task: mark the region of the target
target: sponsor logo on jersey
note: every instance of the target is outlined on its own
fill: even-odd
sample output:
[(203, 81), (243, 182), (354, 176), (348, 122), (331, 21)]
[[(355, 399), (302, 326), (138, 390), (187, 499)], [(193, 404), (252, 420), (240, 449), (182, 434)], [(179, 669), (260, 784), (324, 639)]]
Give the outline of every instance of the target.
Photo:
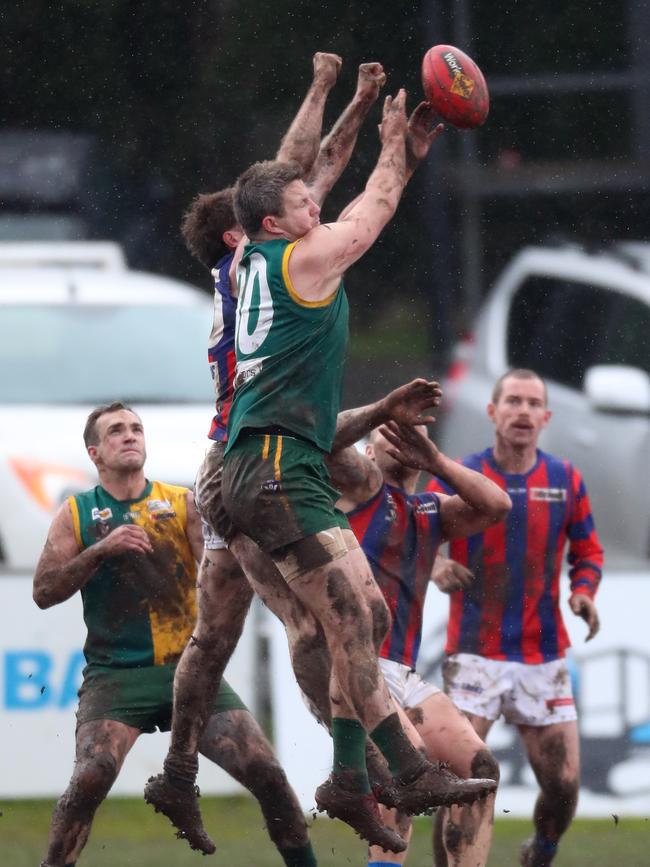
[(171, 503), (167, 500), (152, 499), (147, 501), (147, 510), (150, 512), (168, 511), (172, 511)]
[(136, 521), (140, 518), (140, 510), (132, 510), (124, 513), (123, 518), (125, 522)]
[(386, 497), (387, 507), (388, 505), (388, 511), (386, 515), (386, 521), (391, 523), (395, 521), (397, 517), (397, 511), (394, 499), (389, 492)]
[(415, 512), (419, 514), (428, 514), (432, 513), (434, 514), (438, 512), (438, 507), (437, 502), (432, 500), (433, 501), (420, 503), (415, 507)]
[(260, 487), (262, 491), (269, 492), (278, 492), (282, 490), (282, 486), (281, 481), (273, 479), (267, 480), (261, 483)]
[(507, 493), (510, 495), (521, 495), (527, 493), (527, 487), (520, 487), (514, 488), (507, 488)]
[(91, 513), (91, 517), (93, 521), (106, 521), (110, 520), (113, 516), (112, 510), (108, 507), (100, 510), (98, 507), (94, 507)]
[(156, 521), (167, 520), (176, 517), (176, 513), (172, 507), (171, 503), (167, 500), (152, 499), (147, 501), (147, 510), (150, 514), (151, 518)]
[(565, 488), (539, 488), (535, 487), (530, 489), (530, 497), (531, 501), (560, 502), (566, 501), (567, 496), (567, 492)]
[(236, 389), (257, 376), (262, 370), (263, 364), (261, 362), (237, 371), (234, 381), (234, 388)]

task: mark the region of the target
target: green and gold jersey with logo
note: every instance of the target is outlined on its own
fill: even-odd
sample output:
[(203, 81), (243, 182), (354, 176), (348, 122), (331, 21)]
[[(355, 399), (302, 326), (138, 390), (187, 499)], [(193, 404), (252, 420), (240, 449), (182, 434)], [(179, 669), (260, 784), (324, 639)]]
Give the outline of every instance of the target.
[(232, 446), (243, 428), (267, 429), (279, 426), (308, 440), (325, 452), (330, 452), (340, 405), (342, 381), (348, 337), (348, 302), (342, 282), (329, 298), (316, 302), (300, 299), (291, 282), (288, 268), (289, 258), (297, 242), (278, 240), (247, 244), (237, 270), (238, 292), (235, 344), (237, 361), (234, 398), (229, 417), (228, 448)]
[(88, 632), (84, 653), (89, 666), (138, 667), (176, 663), (190, 637), (196, 621), (195, 583), (197, 568), (186, 533), (186, 488), (147, 481), (144, 491), (136, 500), (118, 501), (100, 486), (69, 498), (76, 539), (81, 549), (88, 548), (125, 523), (137, 524), (147, 531), (153, 550), (152, 554), (126, 553), (104, 560), (81, 591), (85, 621)]

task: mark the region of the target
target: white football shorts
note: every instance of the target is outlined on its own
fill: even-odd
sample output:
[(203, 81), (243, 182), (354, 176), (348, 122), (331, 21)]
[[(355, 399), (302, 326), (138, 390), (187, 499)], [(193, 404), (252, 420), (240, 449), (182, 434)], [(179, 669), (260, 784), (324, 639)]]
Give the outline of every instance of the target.
[(540, 664), (529, 664), (491, 659), (469, 653), (459, 653), (448, 656), (443, 665), (444, 690), (458, 708), (465, 712), (477, 715), (493, 721), (503, 715), (506, 722), (517, 725), (541, 726), (576, 720), (577, 716), (567, 660), (563, 658)]
[(403, 664), (380, 657), (379, 664), (389, 691), (401, 707), (405, 709), (417, 707), (432, 695), (439, 693), (441, 690), (423, 679), (414, 670)]

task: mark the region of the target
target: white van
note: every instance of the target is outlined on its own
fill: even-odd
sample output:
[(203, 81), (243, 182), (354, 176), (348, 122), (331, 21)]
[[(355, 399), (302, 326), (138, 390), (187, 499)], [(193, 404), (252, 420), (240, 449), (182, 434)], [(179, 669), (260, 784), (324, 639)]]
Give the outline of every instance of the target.
[(33, 569), (54, 512), (67, 495), (95, 484), (94, 468), (86, 455), (82, 434), (87, 415), (97, 405), (119, 399), (132, 406), (143, 418), (148, 448), (147, 475), (172, 483), (191, 486), (206, 446), (214, 399), (206, 350), (212, 319), (212, 301), (208, 294), (174, 279), (128, 270), (120, 246), (108, 243), (0, 243), (0, 569)]
[(612, 545), (635, 557), (650, 557), (650, 270), (650, 245), (628, 243), (594, 254), (577, 247), (528, 247), (517, 254), (495, 284), (479, 314), (472, 337), (457, 346), (447, 380), (441, 446), (449, 455), (460, 456), (482, 449), (493, 441), (493, 430), (485, 411), (495, 380), (511, 367), (532, 368), (546, 379), (553, 418), (542, 436), (541, 447), (571, 461), (582, 471), (588, 489), (599, 534), (606, 545)]

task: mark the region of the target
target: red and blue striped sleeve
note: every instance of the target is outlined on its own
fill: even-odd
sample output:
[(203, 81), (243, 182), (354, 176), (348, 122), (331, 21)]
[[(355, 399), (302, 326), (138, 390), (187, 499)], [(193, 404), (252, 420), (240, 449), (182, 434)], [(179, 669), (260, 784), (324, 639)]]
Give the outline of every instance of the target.
[(579, 472), (574, 466), (569, 466), (571, 483), (572, 505), (567, 526), (567, 536), (569, 540), (568, 560), (570, 567), (569, 574), (572, 593), (583, 593), (591, 598), (595, 596), (602, 576), (603, 558), (603, 550), (597, 534), (585, 485)]

